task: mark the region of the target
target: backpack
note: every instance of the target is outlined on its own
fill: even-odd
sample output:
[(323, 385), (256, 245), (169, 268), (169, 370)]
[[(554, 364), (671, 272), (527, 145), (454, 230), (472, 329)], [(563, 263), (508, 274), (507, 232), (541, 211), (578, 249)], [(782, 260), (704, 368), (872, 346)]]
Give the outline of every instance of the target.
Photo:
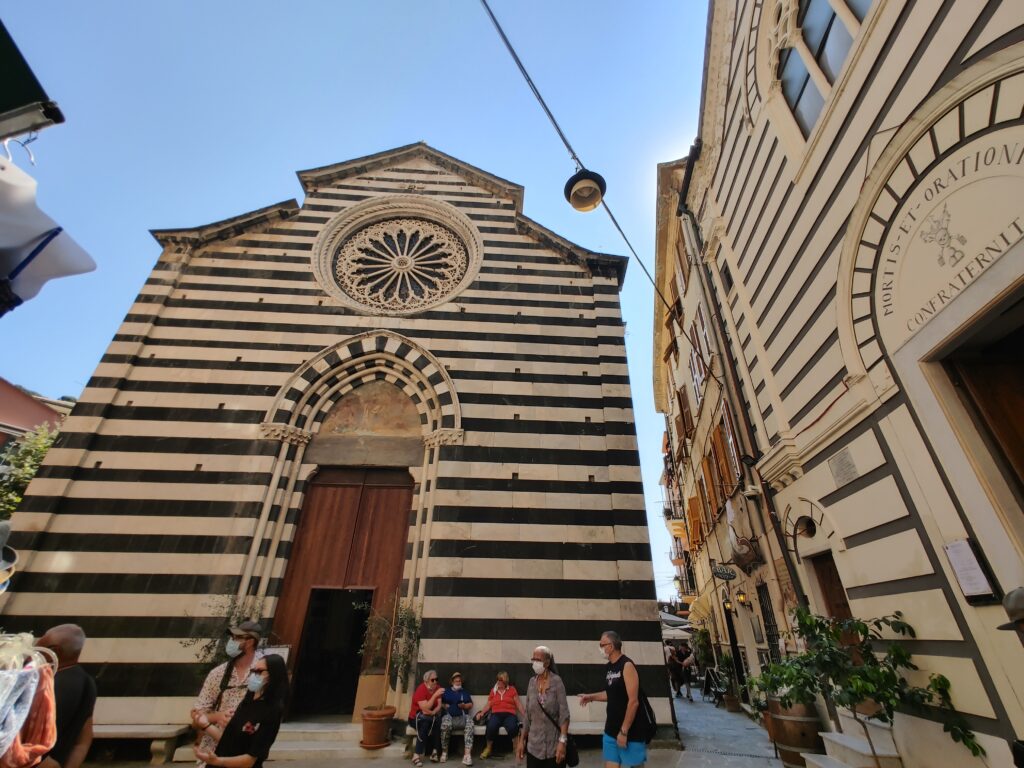
[(657, 722), (653, 708), (647, 696), (641, 687), (639, 690), (639, 705), (637, 714), (634, 725), (638, 727), (638, 732), (644, 742), (649, 744), (657, 733)]

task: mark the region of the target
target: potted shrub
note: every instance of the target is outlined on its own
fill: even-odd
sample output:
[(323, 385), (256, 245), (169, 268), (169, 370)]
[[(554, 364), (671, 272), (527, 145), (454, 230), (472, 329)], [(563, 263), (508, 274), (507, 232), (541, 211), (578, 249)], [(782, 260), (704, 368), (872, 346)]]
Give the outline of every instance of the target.
[(723, 698), (727, 711), (737, 713), (742, 711), (738, 694), (738, 686), (733, 658), (730, 653), (726, 652), (721, 654), (718, 668), (722, 685), (726, 688)]
[(363, 736), (359, 745), (365, 749), (380, 749), (390, 744), (390, 727), (396, 713), (396, 708), (386, 703), (388, 684), (393, 673), (396, 681), (396, 687), (405, 692), (409, 673), (418, 653), (421, 625), (420, 617), (410, 602), (399, 600), (396, 592), (393, 609), (390, 616), (377, 612), (371, 612), (367, 618), (365, 639), (360, 650), (367, 668), (383, 670), (380, 703), (364, 707), (361, 711), (362, 730)]
[(918, 710), (927, 706), (947, 711), (945, 730), (955, 742), (962, 743), (975, 757), (986, 754), (963, 718), (952, 706), (949, 679), (933, 673), (925, 687), (911, 685), (904, 676), (905, 671), (918, 669), (911, 661), (911, 654), (897, 641), (886, 641), (882, 633), (889, 632), (900, 637), (916, 637), (913, 628), (903, 620), (900, 612), (874, 619), (836, 619), (814, 615), (804, 608), (798, 608), (795, 615), (795, 633), (806, 641), (806, 651), (767, 668), (752, 684), (767, 693), (776, 736), (780, 730), (779, 716), (783, 711), (802, 706), (810, 712), (817, 697), (821, 695), (836, 731), (843, 732), (837, 709), (844, 707), (861, 727), (874, 756), (875, 766), (880, 765), (866, 720), (872, 719), (891, 724), (897, 709)]

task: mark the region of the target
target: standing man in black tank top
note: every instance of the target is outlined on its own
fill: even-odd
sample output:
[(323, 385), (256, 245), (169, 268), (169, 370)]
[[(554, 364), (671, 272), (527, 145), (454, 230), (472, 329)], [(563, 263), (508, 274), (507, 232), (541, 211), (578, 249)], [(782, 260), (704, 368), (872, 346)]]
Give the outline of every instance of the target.
[(646, 761), (646, 743), (638, 732), (636, 720), (640, 705), (639, 690), (639, 678), (636, 666), (621, 650), (622, 644), (620, 636), (615, 631), (606, 631), (600, 638), (600, 651), (607, 660), (605, 691), (579, 695), (580, 706), (585, 706), (592, 701), (607, 701), (606, 718), (603, 740), (603, 752), (606, 768), (620, 768), (642, 766)]

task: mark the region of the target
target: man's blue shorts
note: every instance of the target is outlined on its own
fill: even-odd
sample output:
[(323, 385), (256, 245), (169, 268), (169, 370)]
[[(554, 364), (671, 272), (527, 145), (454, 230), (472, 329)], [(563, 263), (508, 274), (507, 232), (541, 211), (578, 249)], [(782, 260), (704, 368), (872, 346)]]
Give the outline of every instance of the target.
[(622, 766), (640, 766), (646, 762), (647, 752), (647, 745), (641, 741), (630, 741), (625, 748), (619, 747), (615, 738), (605, 733), (603, 737), (603, 755), (605, 762), (617, 763)]

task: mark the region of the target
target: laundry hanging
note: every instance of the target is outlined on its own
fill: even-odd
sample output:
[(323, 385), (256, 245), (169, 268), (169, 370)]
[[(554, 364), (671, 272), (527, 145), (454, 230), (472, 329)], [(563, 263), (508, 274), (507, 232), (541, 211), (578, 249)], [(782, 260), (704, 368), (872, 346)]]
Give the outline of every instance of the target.
[(34, 768), (53, 747), (56, 741), (56, 708), (54, 692), (54, 676), (58, 665), (55, 655), (48, 649), (36, 647), (32, 635), (24, 633), (15, 635), (0, 635), (0, 768)]

